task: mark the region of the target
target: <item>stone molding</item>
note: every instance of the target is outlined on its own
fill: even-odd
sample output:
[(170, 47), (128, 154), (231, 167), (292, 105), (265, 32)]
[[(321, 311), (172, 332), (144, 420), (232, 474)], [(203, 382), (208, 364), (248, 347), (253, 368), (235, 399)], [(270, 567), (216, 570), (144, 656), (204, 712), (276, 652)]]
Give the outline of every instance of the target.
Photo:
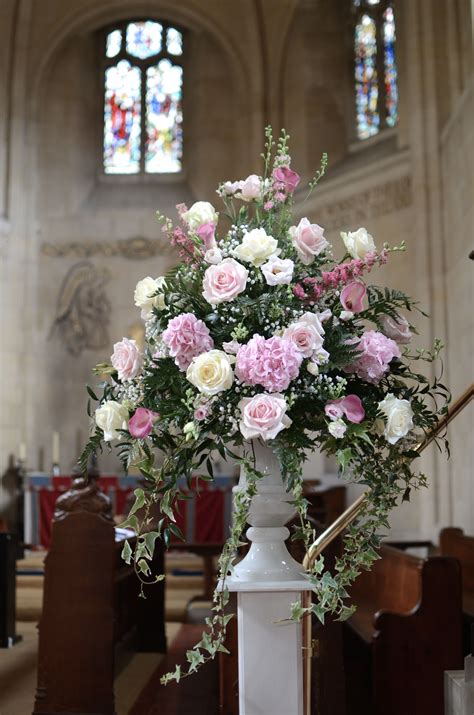
[(65, 257), (88, 258), (100, 256), (109, 258), (117, 257), (135, 260), (143, 260), (159, 255), (176, 256), (174, 249), (171, 245), (159, 239), (151, 239), (140, 237), (127, 239), (87, 241), (76, 241), (56, 243), (46, 242), (41, 243), (41, 255), (47, 257), (61, 258)]

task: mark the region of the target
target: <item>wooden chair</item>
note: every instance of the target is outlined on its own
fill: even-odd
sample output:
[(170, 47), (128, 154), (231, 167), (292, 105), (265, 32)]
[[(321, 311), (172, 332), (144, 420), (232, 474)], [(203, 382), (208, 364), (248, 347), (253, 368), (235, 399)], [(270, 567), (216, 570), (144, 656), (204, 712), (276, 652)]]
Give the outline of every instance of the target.
[(457, 559), (461, 565), (462, 581), (463, 623), (463, 650), (465, 656), (471, 652), (471, 630), (474, 626), (474, 537), (465, 535), (461, 529), (455, 528), (445, 528), (440, 532), (439, 545), (440, 553), (444, 556), (449, 556)]

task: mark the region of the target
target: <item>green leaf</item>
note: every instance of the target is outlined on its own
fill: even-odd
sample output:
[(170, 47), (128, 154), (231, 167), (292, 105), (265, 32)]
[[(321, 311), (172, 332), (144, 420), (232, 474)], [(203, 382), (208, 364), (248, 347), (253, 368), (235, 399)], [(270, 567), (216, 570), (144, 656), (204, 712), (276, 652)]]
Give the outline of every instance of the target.
[(134, 490), (135, 501), (131, 508), (129, 513), (129, 517), (145, 505), (146, 501), (145, 495), (143, 489), (138, 488)]
[(132, 550), (128, 541), (129, 540), (126, 540), (123, 547), (121, 554), (121, 558), (130, 566), (132, 554)]
[(99, 401), (99, 399), (96, 395), (92, 389), (89, 385), (86, 385), (86, 389), (91, 398), (95, 401)]
[(348, 446), (348, 448), (337, 450), (336, 454), (336, 458), (341, 467), (342, 474), (344, 473), (352, 459), (352, 450)]
[(143, 558), (138, 561), (137, 565), (140, 572), (147, 576), (151, 574), (151, 571), (148, 562), (144, 559)]
[(153, 556), (154, 548), (156, 539), (160, 536), (159, 532), (153, 531), (142, 534), (141, 539), (142, 539), (149, 554), (151, 559)]

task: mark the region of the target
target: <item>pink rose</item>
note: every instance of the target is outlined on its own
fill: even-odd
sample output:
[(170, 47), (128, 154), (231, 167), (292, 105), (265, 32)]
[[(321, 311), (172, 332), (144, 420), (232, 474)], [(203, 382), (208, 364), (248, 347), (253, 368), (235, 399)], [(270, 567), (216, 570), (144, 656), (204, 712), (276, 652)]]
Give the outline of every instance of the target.
[(136, 376), (140, 369), (142, 362), (141, 353), (135, 340), (131, 340), (124, 337), (121, 341), (114, 344), (114, 351), (111, 357), (112, 366), (118, 371), (118, 377), (120, 381), (131, 379)]
[(295, 172), (288, 167), (279, 167), (273, 170), (273, 177), (279, 186), (285, 190), (289, 194), (293, 193), (298, 185), (300, 181), (300, 176)]
[(194, 418), (198, 421), (202, 421), (205, 420), (208, 415), (210, 410), (210, 406), (209, 403), (202, 403), (198, 405), (198, 406), (195, 410), (194, 414)]
[(412, 337), (412, 333), (408, 322), (404, 316), (398, 315), (396, 320), (390, 316), (386, 315), (382, 315), (381, 321), (384, 334), (388, 337), (394, 340), (399, 344), (405, 344), (409, 343)]
[(243, 398), (238, 405), (241, 411), (240, 430), (242, 434), (246, 439), (250, 439), (260, 437), (266, 441), (275, 438), (280, 431), (291, 426), (292, 420), (286, 415), (287, 405), (284, 396), (278, 393), (272, 394), (264, 394), (255, 395), (253, 398)]
[(324, 229), (317, 224), (311, 224), (307, 218), (302, 218), (297, 227), (293, 226), (289, 228), (289, 233), (292, 243), (296, 250), (301, 261), (304, 265), (308, 265), (312, 263), (317, 255), (319, 255), (329, 245), (324, 236)]
[(353, 313), (358, 313), (364, 310), (363, 302), (367, 292), (365, 284), (360, 281), (353, 281), (346, 285), (343, 289), (340, 296), (340, 301), (345, 311), (349, 311)]
[(362, 354), (350, 365), (346, 366), (345, 370), (348, 372), (353, 372), (364, 381), (374, 384), (378, 383), (386, 372), (388, 372), (390, 363), (393, 358), (401, 356), (400, 350), (396, 342), (377, 331), (366, 331), (357, 343), (356, 339), (357, 348)]
[(305, 358), (309, 358), (318, 350), (323, 346), (323, 340), (324, 330), (317, 315), (313, 313), (306, 312), (297, 321), (286, 328), (283, 334), (283, 338), (292, 342)]
[(216, 226), (213, 222), (208, 222), (201, 225), (196, 231), (197, 236), (203, 241), (206, 250), (211, 249), (216, 247), (215, 232)]
[(235, 375), (242, 381), (251, 385), (261, 385), (270, 392), (279, 392), (288, 388), (290, 382), (298, 376), (303, 356), (292, 342), (276, 336), (269, 339), (266, 339), (256, 333), (246, 345), (241, 346), (237, 354)]
[(170, 320), (166, 329), (162, 335), (163, 342), (168, 346), (170, 356), (174, 358), (176, 365), (183, 371), (187, 369), (193, 359), (202, 353), (212, 349), (214, 347), (214, 343), (208, 328), (203, 321), (197, 319), (195, 315), (191, 313), (184, 313)]
[(132, 437), (140, 439), (143, 439), (149, 436), (153, 429), (153, 426), (159, 417), (157, 413), (145, 408), (139, 407), (129, 421), (128, 428)]
[(222, 302), (230, 301), (245, 290), (248, 277), (248, 271), (244, 266), (232, 258), (226, 258), (219, 264), (209, 266), (205, 272), (203, 282), (203, 295), (207, 302), (214, 306)]
[(338, 419), (345, 415), (348, 420), (353, 423), (359, 423), (365, 418), (365, 412), (360, 399), (357, 395), (352, 394), (345, 397), (328, 402), (325, 407), (325, 413), (332, 419)]

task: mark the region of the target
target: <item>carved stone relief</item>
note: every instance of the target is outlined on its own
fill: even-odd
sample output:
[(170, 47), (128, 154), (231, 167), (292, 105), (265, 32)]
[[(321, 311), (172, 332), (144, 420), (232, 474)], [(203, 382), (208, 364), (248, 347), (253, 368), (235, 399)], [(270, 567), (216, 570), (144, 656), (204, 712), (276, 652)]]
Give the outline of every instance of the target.
[(62, 283), (57, 300), (56, 315), (50, 333), (50, 339), (57, 335), (71, 355), (77, 356), (85, 349), (102, 349), (109, 345), (108, 325), (110, 321), (111, 305), (106, 295), (104, 286), (110, 277), (110, 273), (105, 269), (97, 269), (90, 261), (81, 261), (73, 266), (68, 272)]

